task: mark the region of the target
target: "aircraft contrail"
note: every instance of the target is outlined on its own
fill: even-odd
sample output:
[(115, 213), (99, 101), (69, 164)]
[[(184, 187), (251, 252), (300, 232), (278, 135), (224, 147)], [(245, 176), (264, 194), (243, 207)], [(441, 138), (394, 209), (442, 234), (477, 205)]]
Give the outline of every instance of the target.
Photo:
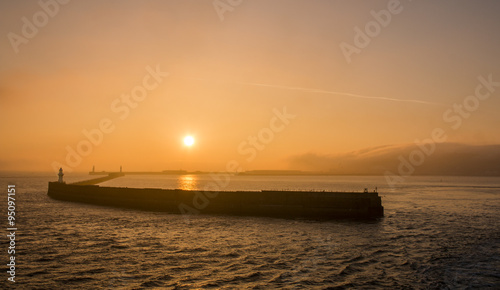
[(418, 100), (408, 99), (398, 99), (385, 97), (381, 97), (367, 96), (349, 93), (343, 92), (329, 91), (317, 89), (308, 88), (294, 87), (283, 86), (257, 83), (237, 82), (239, 84), (256, 86), (276, 88), (283, 89), (301, 91), (311, 93), (327, 94), (334, 95), (339, 95), (357, 98), (370, 99), (390, 101), (399, 102), (406, 102), (422, 104), (431, 105), (442, 105), (444, 104), (437, 103)]
[[(305, 92), (309, 93), (313, 93), (334, 95), (345, 96), (355, 98), (360, 98), (367, 99), (388, 101), (397, 102), (405, 102), (421, 104), (430, 105), (436, 105), (443, 106), (444, 104), (419, 100), (407, 99), (400, 99), (385, 97), (381, 97), (367, 96), (349, 93), (343, 92), (330, 91), (318, 89), (309, 88), (295, 87), (276, 85), (258, 83), (242, 82), (234, 82), (242, 85), (255, 86), (266, 87), (280, 89), (292, 90)], [(206, 79), (198, 78), (190, 78), (197, 80), (207, 81)]]

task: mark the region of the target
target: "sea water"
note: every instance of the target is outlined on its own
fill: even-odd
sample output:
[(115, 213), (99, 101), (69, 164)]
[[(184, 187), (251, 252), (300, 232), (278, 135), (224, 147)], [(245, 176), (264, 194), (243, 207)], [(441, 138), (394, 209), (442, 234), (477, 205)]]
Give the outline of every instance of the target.
[[(211, 215), (186, 216), (174, 214), (111, 208), (52, 200), (47, 195), (47, 183), (58, 178), (49, 174), (3, 174), (0, 179), (3, 195), (0, 204), (5, 234), (7, 226), (7, 189), (9, 184), (16, 186), (16, 283), (8, 281), (9, 241), (4, 233), (0, 246), (3, 269), (0, 275), (0, 287), (53, 289), (96, 288), (236, 289), (326, 289), (333, 287), (363, 289), (435, 289), (500, 288), (500, 178), (488, 177), (407, 177), (404, 182), (390, 187), (383, 177), (348, 176), (219, 176), (218, 185), (224, 190), (256, 190), (267, 189), (357, 191), (378, 189), (385, 211), (385, 218), (369, 221), (343, 220), (323, 221), (258, 217), (242, 217)], [(218, 178), (210, 175), (126, 176), (106, 182), (100, 186), (175, 188), (200, 190)], [(65, 174), (66, 182), (90, 179), (89, 175)]]

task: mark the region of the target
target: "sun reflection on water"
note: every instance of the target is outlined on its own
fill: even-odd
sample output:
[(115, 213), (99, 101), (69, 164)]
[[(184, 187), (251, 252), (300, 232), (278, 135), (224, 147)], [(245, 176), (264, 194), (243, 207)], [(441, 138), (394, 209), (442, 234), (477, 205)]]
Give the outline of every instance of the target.
[(178, 182), (178, 188), (182, 189), (183, 190), (196, 190), (198, 185), (198, 177), (194, 175), (183, 175), (179, 177)]

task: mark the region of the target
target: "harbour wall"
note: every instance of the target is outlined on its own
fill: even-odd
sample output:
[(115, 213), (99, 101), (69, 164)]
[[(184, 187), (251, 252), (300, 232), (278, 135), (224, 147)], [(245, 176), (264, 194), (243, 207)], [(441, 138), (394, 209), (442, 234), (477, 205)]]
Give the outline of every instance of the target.
[(383, 216), (383, 209), (380, 198), (377, 192), (332, 192), (300, 191), (238, 191), (202, 192), (210, 197), (208, 205), (200, 209), (194, 203), (200, 199), (196, 197), (199, 192), (173, 189), (101, 187), (97, 185), (81, 185), (49, 182), (48, 195), (52, 198), (60, 200), (135, 209), (176, 213), (186, 213), (185, 206), (196, 209), (196, 213), (209, 214), (221, 214), (259, 216), (322, 218), (328, 219), (337, 218), (375, 218)]

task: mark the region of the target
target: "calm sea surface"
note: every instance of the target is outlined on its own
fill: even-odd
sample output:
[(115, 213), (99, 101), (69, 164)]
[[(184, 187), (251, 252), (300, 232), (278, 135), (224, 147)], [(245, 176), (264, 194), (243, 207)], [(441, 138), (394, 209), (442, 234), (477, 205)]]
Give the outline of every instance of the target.
[[(454, 177), (412, 177), (394, 188), (388, 186), (383, 177), (342, 177), (318, 176), (288, 177), (276, 176), (268, 177), (232, 176), (225, 190), (241, 190), (282, 189), (358, 191), (378, 187), (385, 210), (385, 217), (375, 221), (357, 221), (349, 220), (323, 221), (201, 215), (186, 217), (181, 215), (118, 209), (56, 201), (47, 197), (47, 182), (56, 180), (57, 176), (38, 174), (4, 174), (0, 176), (1, 187), (0, 218), (4, 233), (7, 227), (7, 184), (15, 184), (17, 189), (16, 212), (16, 283), (7, 282), (8, 243), (5, 233), (1, 238), (1, 261), (0, 288), (38, 289), (153, 288), (180, 289), (326, 289), (331, 287), (363, 289), (459, 289), (478, 288), (500, 289), (500, 178)], [(100, 186), (144, 187), (200, 189), (214, 180), (208, 175), (184, 176), (128, 176), (106, 182)], [(91, 178), (87, 175), (65, 175), (67, 183)]]

